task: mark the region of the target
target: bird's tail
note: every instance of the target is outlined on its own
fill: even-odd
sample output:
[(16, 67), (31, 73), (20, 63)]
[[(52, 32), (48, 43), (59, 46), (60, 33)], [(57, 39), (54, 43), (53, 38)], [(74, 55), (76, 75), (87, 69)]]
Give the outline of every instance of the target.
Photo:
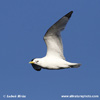
[(69, 64), (70, 68), (77, 68), (81, 66), (81, 64), (77, 63), (72, 63), (70, 66)]

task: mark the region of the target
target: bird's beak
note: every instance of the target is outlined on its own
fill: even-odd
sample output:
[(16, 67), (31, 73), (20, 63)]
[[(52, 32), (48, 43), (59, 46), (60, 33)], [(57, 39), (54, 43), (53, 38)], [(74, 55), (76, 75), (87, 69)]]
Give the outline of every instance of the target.
[(32, 61), (28, 62), (31, 64), (34, 64), (34, 62)]

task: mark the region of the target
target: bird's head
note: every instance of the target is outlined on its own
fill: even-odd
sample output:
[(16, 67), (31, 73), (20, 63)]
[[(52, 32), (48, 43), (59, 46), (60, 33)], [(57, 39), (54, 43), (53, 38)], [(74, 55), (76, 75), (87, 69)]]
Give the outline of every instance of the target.
[(38, 65), (39, 63), (39, 59), (37, 58), (32, 59), (29, 63), (32, 64), (34, 64)]
[(34, 59), (33, 59), (29, 62), (35, 70), (40, 71), (41, 69), (40, 63), (40, 59), (36, 58)]

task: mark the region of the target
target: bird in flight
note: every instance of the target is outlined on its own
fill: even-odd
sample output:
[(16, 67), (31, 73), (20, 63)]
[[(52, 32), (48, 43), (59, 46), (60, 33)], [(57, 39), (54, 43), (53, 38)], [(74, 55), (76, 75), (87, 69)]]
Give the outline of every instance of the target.
[(47, 48), (47, 53), (45, 57), (41, 58), (37, 58), (33, 59), (29, 62), (35, 70), (40, 71), (42, 69), (59, 69), (72, 68), (76, 68), (80, 67), (81, 64), (77, 63), (73, 63), (66, 61), (64, 56), (63, 53), (63, 48), (61, 36), (60, 32), (63, 30), (64, 30), (65, 27), (73, 12), (74, 11), (71, 11), (68, 13), (60, 19), (54, 24), (49, 28), (44, 36), (44, 40), (46, 44)]

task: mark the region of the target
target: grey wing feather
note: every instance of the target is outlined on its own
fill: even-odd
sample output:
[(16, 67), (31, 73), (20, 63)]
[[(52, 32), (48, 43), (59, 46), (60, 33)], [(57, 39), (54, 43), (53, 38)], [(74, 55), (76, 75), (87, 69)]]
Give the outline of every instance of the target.
[(63, 47), (60, 33), (63, 29), (64, 30), (65, 27), (67, 23), (73, 12), (72, 10), (71, 12), (70, 12), (57, 21), (56, 23), (49, 28), (44, 37), (44, 40), (47, 46), (47, 55), (45, 56), (54, 56), (59, 57), (63, 59), (65, 59), (63, 53)]

